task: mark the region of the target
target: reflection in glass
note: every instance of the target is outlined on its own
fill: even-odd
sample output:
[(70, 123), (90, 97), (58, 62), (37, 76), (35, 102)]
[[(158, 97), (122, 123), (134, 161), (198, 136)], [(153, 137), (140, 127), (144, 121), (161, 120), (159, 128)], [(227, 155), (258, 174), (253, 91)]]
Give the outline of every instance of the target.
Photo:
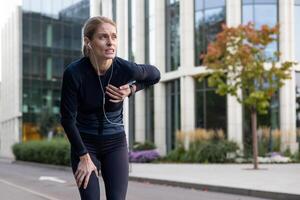
[[(246, 0), (248, 1), (243, 0), (242, 3), (242, 20), (243, 24), (246, 24), (250, 22), (254, 23), (255, 27), (258, 29), (263, 25), (265, 24), (271, 27), (275, 26), (277, 24), (278, 20), (278, 4), (277, 0)], [(267, 57), (273, 57), (273, 53), (278, 50), (278, 42), (274, 42), (267, 46), (267, 47), (265, 51)]]
[(178, 79), (176, 80), (167, 82), (166, 85), (166, 130), (167, 150), (168, 152), (173, 149), (175, 148), (176, 142), (176, 132), (181, 129), (181, 123), (180, 125), (181, 120), (180, 103), (180, 80)]
[(23, 25), (22, 29), (23, 47), (23, 117), (23, 139), (27, 139), (34, 138), (34, 134), (38, 133), (39, 121), (43, 113), (48, 112), (56, 118), (57, 123), (59, 123), (59, 108), (60, 96), (61, 80), (64, 68), (74, 60), (81, 56), (81, 29), (85, 20), (89, 17), (89, 0), (23, 0), (22, 20)]
[(211, 129), (222, 129), (226, 135), (227, 125), (227, 109), (227, 100), (226, 96), (221, 96), (215, 93), (215, 88), (209, 87), (208, 84), (207, 79), (205, 79), (201, 81), (195, 80), (196, 87), (196, 102), (195, 100), (196, 106), (196, 127), (198, 128)]
[[(145, 62), (149, 64), (153, 64), (155, 62), (154, 57), (155, 59), (155, 15), (154, 17), (155, 11), (155, 1), (147, 0), (145, 0)], [(154, 87), (149, 87), (145, 89), (145, 124), (146, 128), (145, 137), (147, 141), (155, 142), (154, 141)]]
[(195, 0), (195, 65), (197, 66), (202, 65), (201, 54), (205, 53), (207, 47), (210, 42), (214, 40), (216, 36), (221, 30), (221, 25), (226, 22), (225, 9), (225, 0)]
[(152, 86), (153, 87), (146, 88), (145, 91), (145, 119), (146, 133), (145, 137), (147, 141), (150, 141), (154, 143), (154, 87)]
[(166, 32), (166, 43), (167, 41), (166, 47), (167, 49), (166, 54), (167, 56), (166, 71), (172, 71), (177, 69), (180, 65), (180, 19), (179, 8), (180, 4), (179, 0), (166, 0), (167, 4), (166, 9), (166, 25), (167, 23)]
[[(135, 10), (135, 0), (128, 0), (128, 58), (129, 60), (134, 62), (135, 60), (135, 53), (136, 49), (135, 40), (135, 29), (136, 25)], [(129, 148), (132, 149), (135, 141), (135, 97), (133, 94), (133, 96), (129, 98)], [(113, 7), (116, 7), (116, 5), (114, 2)]]
[[(279, 117), (280, 117), (279, 111), (280, 107), (280, 98), (278, 90), (271, 98), (270, 102), (270, 106), (268, 111), (267, 114), (261, 114), (257, 113), (257, 127), (259, 128), (266, 127), (271, 129), (269, 130), (273, 130), (281, 128), (280, 127)], [(251, 117), (251, 112), (250, 110), (243, 106), (243, 131), (244, 129), (243, 139), (245, 147), (245, 153), (248, 154), (248, 152), (251, 152), (252, 146), (252, 138)], [(271, 150), (271, 146), (272, 144), (270, 142), (269, 146), (270, 150)]]

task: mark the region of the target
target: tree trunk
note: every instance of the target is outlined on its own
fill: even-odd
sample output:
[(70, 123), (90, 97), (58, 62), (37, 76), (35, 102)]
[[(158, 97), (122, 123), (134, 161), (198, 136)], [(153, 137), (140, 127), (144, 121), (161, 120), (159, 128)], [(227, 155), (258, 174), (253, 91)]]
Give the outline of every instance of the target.
[(253, 152), (253, 159), (254, 169), (258, 169), (258, 158), (257, 160), (258, 154), (258, 146), (257, 142), (258, 144), (257, 137), (257, 113), (256, 109), (253, 109), (251, 112), (251, 117), (252, 133), (252, 138), (253, 146), (252, 144)]

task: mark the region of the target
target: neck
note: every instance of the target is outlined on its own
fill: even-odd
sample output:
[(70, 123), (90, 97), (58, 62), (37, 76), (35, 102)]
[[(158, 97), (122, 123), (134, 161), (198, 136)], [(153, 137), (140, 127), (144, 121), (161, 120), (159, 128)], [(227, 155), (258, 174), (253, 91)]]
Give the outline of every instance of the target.
[(110, 66), (112, 63), (112, 59), (108, 59), (102, 60), (104, 59), (98, 59), (96, 60), (90, 57), (90, 60), (94, 69), (95, 69), (97, 74), (100, 75), (104, 74)]

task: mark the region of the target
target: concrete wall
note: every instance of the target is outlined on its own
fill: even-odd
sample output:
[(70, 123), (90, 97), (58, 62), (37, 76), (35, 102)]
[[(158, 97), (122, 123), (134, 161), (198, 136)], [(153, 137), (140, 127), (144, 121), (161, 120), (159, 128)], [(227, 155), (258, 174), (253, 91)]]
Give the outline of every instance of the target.
[(22, 59), (22, 44), (21, 39), (22, 15), (20, 7), (15, 7), (12, 11), (10, 16), (6, 22), (5, 25), (1, 31), (2, 33), (2, 76), (0, 110), (0, 124), (1, 128), (0, 133), (0, 156), (12, 158), (13, 156), (11, 149), (11, 146), (15, 143), (21, 141), (21, 127), (22, 105)]

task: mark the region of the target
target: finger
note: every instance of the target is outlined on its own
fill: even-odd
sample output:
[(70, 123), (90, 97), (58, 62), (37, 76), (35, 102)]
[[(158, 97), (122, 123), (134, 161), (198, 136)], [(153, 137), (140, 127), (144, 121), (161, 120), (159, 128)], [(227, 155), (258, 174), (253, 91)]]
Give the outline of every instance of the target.
[(111, 93), (112, 94), (116, 96), (122, 97), (122, 93), (118, 92), (120, 91), (117, 92), (108, 87), (107, 86), (106, 91)]
[(123, 85), (119, 87), (119, 89), (124, 90), (128, 89), (129, 88), (129, 84), (125, 84), (127, 85)]
[(90, 172), (86, 175), (85, 179), (84, 184), (83, 188), (84, 187), (85, 190), (87, 186), (90, 178), (91, 172)]
[[(110, 92), (114, 93), (114, 94), (119, 96), (119, 95), (123, 96), (126, 95), (127, 92), (126, 91), (130, 89), (128, 83), (127, 85), (119, 86), (121, 87), (117, 88), (111, 85), (112, 86), (105, 88), (108, 90), (110, 90)], [(122, 90), (121, 88), (122, 86)]]
[(74, 176), (76, 180), (80, 177), (82, 172), (80, 171), (82, 170), (78, 169), (77, 170), (74, 175)]
[(117, 91), (120, 89), (110, 84), (107, 86), (116, 91)]
[(107, 91), (106, 94), (107, 94), (112, 98), (115, 100), (122, 100), (122, 97), (118, 96), (115, 95)]
[(85, 175), (85, 173), (83, 173), (83, 175), (82, 173), (80, 177), (78, 177), (78, 187), (80, 187), (81, 186), (83, 181), (84, 181)]
[(74, 175), (74, 176), (78, 176), (78, 173), (79, 175), (82, 171), (81, 167), (78, 165), (78, 166)]

